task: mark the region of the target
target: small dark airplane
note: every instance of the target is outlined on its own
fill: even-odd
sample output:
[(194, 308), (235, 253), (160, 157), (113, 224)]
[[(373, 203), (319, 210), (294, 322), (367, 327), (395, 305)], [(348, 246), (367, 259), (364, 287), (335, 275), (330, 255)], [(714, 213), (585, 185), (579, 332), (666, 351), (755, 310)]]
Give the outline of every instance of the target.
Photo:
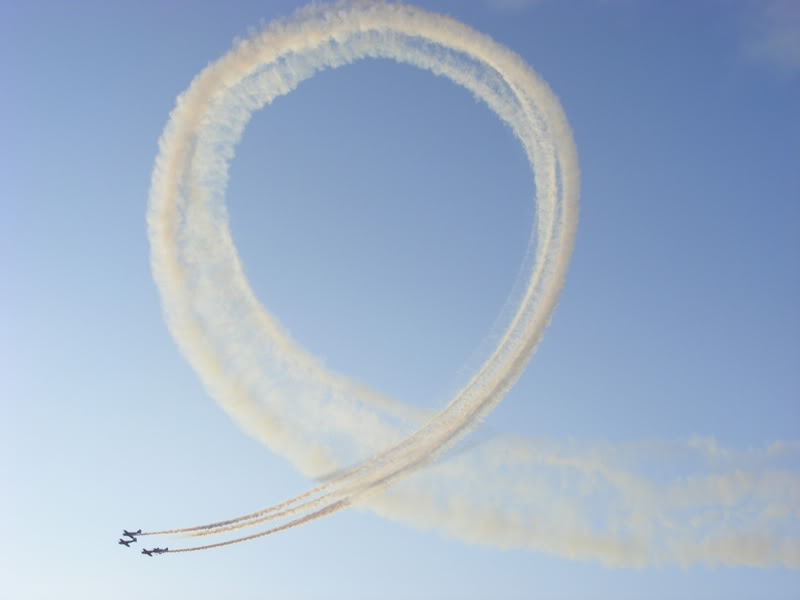
[(154, 548), (151, 550), (143, 549), (141, 554), (146, 554), (147, 556), (151, 556), (154, 554), (159, 554), (168, 552), (170, 550), (167, 548)]
[(152, 550), (142, 549), (142, 551), (141, 553), (146, 555), (152, 557), (154, 550)]
[(126, 540), (120, 539), (118, 543), (121, 545), (125, 545), (126, 547), (130, 547), (130, 544), (136, 541), (135, 538), (134, 539)]
[(141, 529), (138, 530), (133, 532), (126, 531), (128, 530), (123, 530), (123, 536), (127, 536), (132, 538), (136, 535), (138, 535), (142, 533)]

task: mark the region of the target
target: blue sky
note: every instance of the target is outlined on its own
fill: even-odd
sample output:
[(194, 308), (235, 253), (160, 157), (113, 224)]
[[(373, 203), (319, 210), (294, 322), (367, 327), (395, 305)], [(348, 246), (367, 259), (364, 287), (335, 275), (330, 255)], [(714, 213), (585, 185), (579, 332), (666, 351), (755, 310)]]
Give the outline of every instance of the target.
[[(251, 511), (304, 490), (309, 481), (238, 428), (213, 402), (169, 338), (149, 271), (144, 215), (156, 143), (176, 98), (196, 73), (259, 22), (290, 13), (300, 2), (265, 3), (36, 3), (2, 8), (2, 66), (10, 87), (3, 99), (7, 174), (1, 179), (0, 259), (6, 278), (2, 324), (5, 381), (2, 467), (10, 494), (4, 494), (0, 578), (12, 598), (137, 596), (143, 593), (242, 597), (531, 598), (634, 597), (791, 598), (800, 588), (797, 571), (700, 565), (610, 569), (591, 561), (475, 545), (352, 510), (273, 537), (213, 552), (148, 560), (114, 544), (119, 529), (190, 525)], [(575, 135), (582, 176), (580, 224), (572, 266), (551, 326), (522, 378), (489, 419), (478, 439), (509, 433), (600, 443), (713, 437), (727, 447), (745, 449), (798, 438), (800, 254), (799, 85), (796, 48), (782, 46), (788, 3), (709, 2), (541, 2), (420, 2), (424, 8), (450, 14), (521, 54), (559, 95)], [(438, 407), (477, 364), (520, 268), (531, 217), (531, 179), (521, 148), (505, 126), (460, 88), (419, 70), (383, 61), (365, 61), (317, 76), (252, 119), (233, 162), (228, 197), (232, 231), (255, 291), (298, 341), (332, 367), (413, 405)]]

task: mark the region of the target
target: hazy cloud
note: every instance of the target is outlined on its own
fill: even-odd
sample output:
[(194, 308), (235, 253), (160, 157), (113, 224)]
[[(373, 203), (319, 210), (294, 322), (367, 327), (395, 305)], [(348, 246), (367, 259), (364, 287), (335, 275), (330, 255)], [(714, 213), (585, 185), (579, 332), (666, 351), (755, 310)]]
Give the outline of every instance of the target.
[(747, 17), (746, 31), (744, 43), (744, 52), (751, 59), (768, 64), (784, 72), (796, 73), (800, 71), (800, 3), (796, 0), (760, 0), (753, 3), (753, 8)]

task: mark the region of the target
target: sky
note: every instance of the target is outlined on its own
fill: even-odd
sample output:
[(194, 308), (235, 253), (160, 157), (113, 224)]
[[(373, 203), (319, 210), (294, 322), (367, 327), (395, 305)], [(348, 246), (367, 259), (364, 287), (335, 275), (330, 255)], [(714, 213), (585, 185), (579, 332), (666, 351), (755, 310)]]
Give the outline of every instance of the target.
[[(217, 550), (148, 559), (115, 543), (121, 529), (185, 527), (247, 513), (302, 492), (315, 483), (242, 429), (215, 403), (168, 334), (150, 267), (145, 214), (157, 141), (178, 96), (197, 73), (260, 23), (288, 15), (302, 2), (105, 2), (4, 4), (0, 11), (0, 59), (5, 81), (0, 266), (6, 274), (1, 312), (4, 393), (0, 463), (9, 493), (1, 495), (0, 587), (12, 598), (141, 596), (349, 598), (639, 598), (796, 598), (800, 586), (798, 571), (780, 565), (758, 568), (704, 562), (611, 566), (584, 556), (471, 541), (429, 522), (388, 519), (368, 509), (350, 509), (280, 534)], [(749, 456), (780, 441), (799, 440), (800, 171), (800, 57), (797, 6), (790, 2), (494, 1), (431, 1), (418, 6), (450, 15), (517, 52), (558, 95), (573, 131), (581, 174), (580, 217), (572, 263), (550, 326), (521, 378), (454, 461), (513, 436), (584, 448), (704, 445), (729, 449), (750, 469)], [(383, 60), (367, 60), (317, 75), (255, 115), (237, 148), (226, 196), (233, 237), (255, 293), (298, 342), (329, 367), (401, 401), (429, 410), (444, 405), (492, 347), (523, 262), (534, 212), (532, 176), (520, 145), (508, 127), (466, 91), (425, 71)], [(646, 463), (644, 477), (691, 476), (700, 467), (663, 455)], [(796, 452), (776, 467), (797, 474)], [(514, 490), (490, 488), (502, 507)], [(800, 539), (795, 515), (789, 539)]]

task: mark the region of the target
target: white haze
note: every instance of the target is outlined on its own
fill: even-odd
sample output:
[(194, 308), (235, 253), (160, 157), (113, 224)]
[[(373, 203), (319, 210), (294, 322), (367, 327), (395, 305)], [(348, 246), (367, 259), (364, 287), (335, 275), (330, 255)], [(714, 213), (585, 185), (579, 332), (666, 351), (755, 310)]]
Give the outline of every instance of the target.
[[(240, 426), (311, 477), (336, 471), (336, 476), (298, 496), (252, 514), (198, 527), (151, 532), (208, 535), (249, 527), (276, 518), (291, 518), (284, 524), (240, 538), (182, 550), (199, 550), (259, 537), (311, 521), (351, 505), (365, 506), (379, 514), (477, 543), (526, 548), (618, 565), (705, 561), (731, 564), (800, 566), (796, 529), (800, 481), (794, 472), (774, 467), (781, 452), (753, 451), (747, 460), (715, 457), (710, 439), (683, 444), (641, 444), (668, 462), (687, 452), (703, 458), (704, 472), (658, 484), (630, 463), (638, 451), (612, 446), (500, 438), (447, 460), (434, 462), (476, 426), (496, 406), (524, 368), (546, 328), (565, 277), (577, 223), (578, 178), (577, 156), (563, 110), (548, 87), (516, 54), (455, 20), (401, 4), (347, 2), (329, 6), (312, 6), (247, 38), (197, 76), (178, 100), (162, 137), (153, 175), (148, 218), (152, 265), (170, 332), (212, 396)], [(405, 423), (419, 418), (419, 411), (327, 369), (289, 337), (249, 288), (229, 230), (224, 198), (230, 159), (251, 114), (323, 69), (341, 66), (368, 57), (393, 59), (442, 75), (470, 91), (511, 128), (527, 154), (535, 179), (536, 217), (524, 285), (497, 347), (450, 402), (407, 436)], [(355, 457), (373, 457), (347, 469)], [(786, 445), (781, 453), (797, 453), (796, 447)]]

